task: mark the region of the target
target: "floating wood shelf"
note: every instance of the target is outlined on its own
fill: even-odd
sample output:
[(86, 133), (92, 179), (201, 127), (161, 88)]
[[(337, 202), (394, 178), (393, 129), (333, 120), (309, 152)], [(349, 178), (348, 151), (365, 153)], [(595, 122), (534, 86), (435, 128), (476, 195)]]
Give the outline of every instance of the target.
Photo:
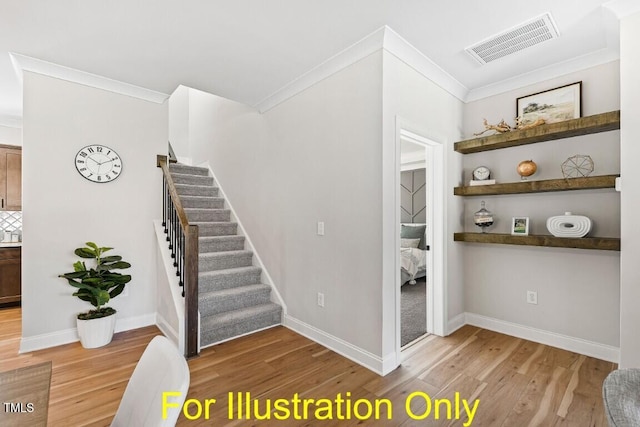
[(603, 250), (620, 251), (620, 238), (603, 238), (595, 237), (573, 238), (563, 238), (545, 235), (514, 236), (509, 234), (487, 233), (454, 233), (454, 241), (465, 242), (502, 244), (536, 246)]
[(543, 125), (528, 129), (514, 131), (456, 142), (453, 147), (455, 151), (465, 154), (517, 146), (552, 140), (596, 133), (620, 129), (620, 110), (600, 114), (551, 124)]
[(466, 186), (454, 188), (454, 195), (465, 196), (494, 195), (511, 194), (534, 193), (575, 190), (615, 188), (615, 179), (620, 175), (604, 175), (591, 177), (560, 179), (556, 179), (533, 181), (525, 181), (478, 186)]

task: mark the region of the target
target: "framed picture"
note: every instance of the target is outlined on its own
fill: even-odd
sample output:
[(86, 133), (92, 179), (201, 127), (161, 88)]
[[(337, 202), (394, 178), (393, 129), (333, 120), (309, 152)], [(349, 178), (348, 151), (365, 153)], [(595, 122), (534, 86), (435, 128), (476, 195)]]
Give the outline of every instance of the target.
[(581, 91), (582, 81), (541, 92), (517, 98), (516, 103), (516, 116), (520, 118), (520, 124), (525, 125), (534, 123), (540, 119), (543, 119), (545, 124), (554, 123), (581, 117)]
[(513, 217), (511, 224), (511, 235), (518, 235), (527, 236), (529, 233), (529, 217)]

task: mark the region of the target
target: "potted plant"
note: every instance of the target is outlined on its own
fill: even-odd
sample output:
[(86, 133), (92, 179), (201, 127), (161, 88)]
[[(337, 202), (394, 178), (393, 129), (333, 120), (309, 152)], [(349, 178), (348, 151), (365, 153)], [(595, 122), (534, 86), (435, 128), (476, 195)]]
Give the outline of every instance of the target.
[(84, 261), (80, 260), (73, 264), (74, 271), (58, 276), (66, 279), (70, 285), (79, 289), (72, 295), (90, 303), (96, 308), (77, 315), (77, 328), (82, 346), (86, 348), (96, 348), (106, 345), (111, 341), (114, 331), (116, 310), (104, 305), (123, 291), (126, 283), (131, 282), (131, 276), (112, 271), (118, 269), (125, 269), (132, 266), (127, 262), (122, 261), (122, 257), (117, 255), (103, 256), (104, 253), (114, 248), (98, 247), (94, 242), (87, 242), (85, 247), (78, 248), (73, 252), (81, 258), (95, 260), (95, 265), (88, 268)]

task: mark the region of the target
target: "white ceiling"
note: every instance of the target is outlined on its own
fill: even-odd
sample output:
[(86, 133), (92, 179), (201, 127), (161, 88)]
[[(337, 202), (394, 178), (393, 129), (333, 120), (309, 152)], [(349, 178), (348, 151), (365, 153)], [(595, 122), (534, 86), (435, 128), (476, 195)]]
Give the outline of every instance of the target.
[[(0, 0), (0, 118), (7, 122), (22, 117), (21, 88), (9, 56), (12, 52), (95, 74), (167, 94), (182, 84), (254, 106), (309, 70), (386, 24), (469, 90), (485, 90), (501, 82), (537, 70), (576, 60), (587, 65), (618, 58), (618, 21), (610, 8), (612, 3), (634, 4), (639, 0), (540, 0), (534, 1), (490, 0), (480, 1), (458, 0), (233, 0), (112, 0)], [(466, 47), (540, 15), (550, 11), (560, 32), (559, 38), (482, 66), (464, 52)]]

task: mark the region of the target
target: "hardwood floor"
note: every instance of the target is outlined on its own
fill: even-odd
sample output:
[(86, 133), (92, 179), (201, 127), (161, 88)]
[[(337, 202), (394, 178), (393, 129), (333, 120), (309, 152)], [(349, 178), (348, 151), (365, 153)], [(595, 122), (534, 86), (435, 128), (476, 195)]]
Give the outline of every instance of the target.
[[(390, 426), (437, 425), (448, 426), (470, 425), (464, 403), (473, 408), (475, 399), (479, 399), (471, 426), (606, 426), (601, 395), (602, 382), (615, 364), (466, 325), (450, 336), (443, 338), (431, 336), (400, 367), (385, 377), (381, 377), (341, 356), (283, 327), (274, 328), (203, 350), (200, 357), (190, 360), (191, 382), (188, 399), (216, 399), (206, 420), (204, 410), (199, 419), (190, 420), (181, 414), (179, 426), (333, 426), (371, 425)], [(0, 371), (51, 360), (53, 367), (48, 426), (106, 426), (110, 424), (130, 375), (146, 345), (160, 330), (150, 327), (116, 334), (112, 343), (100, 349), (86, 350), (76, 343), (21, 355), (17, 355), (20, 332), (20, 309), (0, 309)], [(233, 393), (234, 407), (232, 420), (228, 412), (230, 392), (250, 392), (251, 398), (259, 401), (258, 415), (263, 415), (268, 400), (275, 406), (276, 399), (286, 399), (290, 412), (287, 420), (279, 421), (274, 418), (277, 412), (284, 418), (286, 412), (272, 407), (272, 419), (265, 421), (237, 420), (238, 395)], [(309, 420), (294, 420), (294, 393), (301, 399), (330, 399), (334, 420), (322, 421), (313, 418), (322, 401), (309, 405)], [(374, 406), (380, 401), (380, 421), (367, 416), (367, 403), (358, 399), (365, 399)], [(337, 420), (339, 405), (343, 416), (348, 409), (352, 411), (350, 420)], [(192, 416), (196, 415), (197, 405), (192, 401), (188, 407)], [(451, 420), (446, 420), (449, 401), (451, 405)], [(344, 404), (334, 402), (338, 395), (345, 400)], [(391, 409), (392, 420), (386, 419)], [(414, 419), (427, 414), (423, 420)]]

